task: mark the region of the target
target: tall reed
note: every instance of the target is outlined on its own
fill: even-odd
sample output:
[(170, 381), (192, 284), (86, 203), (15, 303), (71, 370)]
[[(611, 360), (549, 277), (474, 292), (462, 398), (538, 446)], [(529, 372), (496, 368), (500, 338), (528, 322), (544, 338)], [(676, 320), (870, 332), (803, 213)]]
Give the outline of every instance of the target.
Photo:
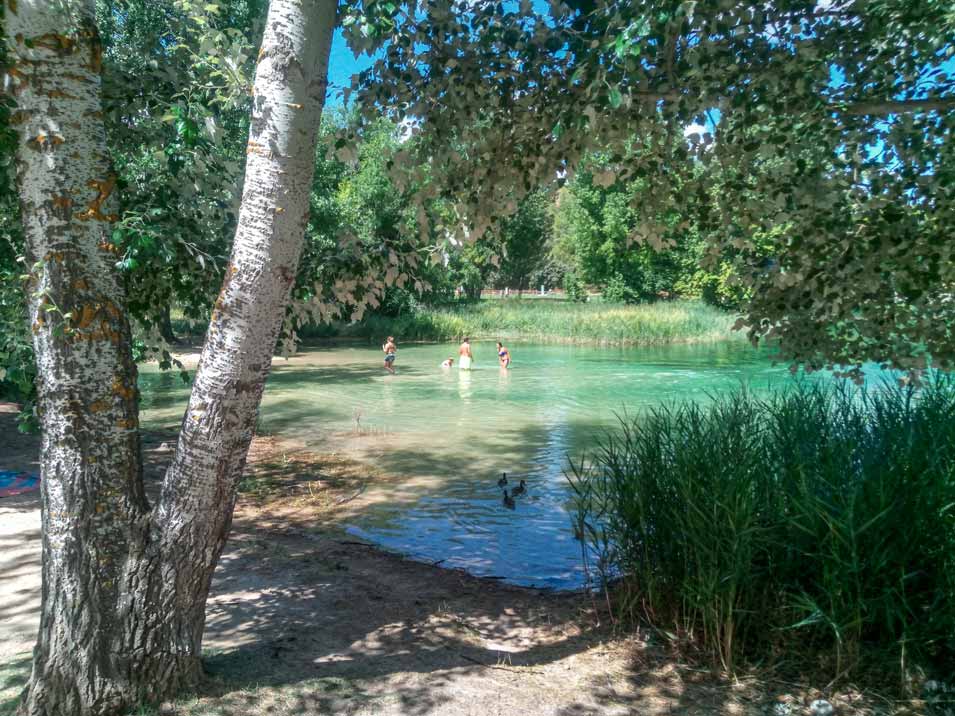
[(605, 581), (618, 578), (616, 608), (622, 618), (646, 618), (702, 646), (729, 672), (743, 655), (757, 660), (778, 649), (807, 648), (829, 654), (835, 674), (845, 674), (869, 656), (892, 654), (904, 671), (906, 659), (955, 658), (955, 387), (948, 378), (935, 378), (920, 390), (890, 386), (866, 391), (842, 384), (805, 383), (762, 399), (744, 390), (716, 397), (706, 407), (691, 403), (659, 407), (642, 416), (622, 418), (620, 429), (604, 438), (588, 461), (572, 462), (568, 477), (576, 493), (576, 525), (591, 564)]
[(490, 300), (440, 307), (422, 307), (398, 317), (370, 316), (360, 323), (337, 327), (336, 332), (346, 336), (368, 336), (395, 335), (407, 340), (452, 341), (466, 335), (476, 338), (548, 342), (655, 345), (678, 342), (703, 342), (742, 338), (741, 334), (730, 332), (735, 316), (698, 301), (677, 301), (635, 305), (611, 304), (601, 302), (581, 303), (543, 299)]

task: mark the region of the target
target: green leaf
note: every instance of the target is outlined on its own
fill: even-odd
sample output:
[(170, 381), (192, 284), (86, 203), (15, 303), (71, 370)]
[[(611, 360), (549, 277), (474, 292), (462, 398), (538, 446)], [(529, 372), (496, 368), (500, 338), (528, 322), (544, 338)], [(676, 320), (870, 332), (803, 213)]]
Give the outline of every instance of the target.
[(628, 39), (625, 33), (622, 33), (617, 36), (614, 42), (614, 50), (617, 56), (621, 59), (626, 54), (628, 45)]
[(618, 87), (611, 87), (609, 94), (609, 101), (610, 105), (613, 109), (617, 109), (621, 106), (623, 98), (622, 94)]

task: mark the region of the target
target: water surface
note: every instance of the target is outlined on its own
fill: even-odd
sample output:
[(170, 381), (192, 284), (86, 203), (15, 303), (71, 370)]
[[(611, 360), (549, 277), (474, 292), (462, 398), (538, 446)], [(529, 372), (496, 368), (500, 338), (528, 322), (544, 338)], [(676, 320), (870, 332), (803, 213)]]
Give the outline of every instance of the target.
[[(757, 391), (789, 382), (788, 371), (743, 342), (642, 348), (614, 348), (513, 344), (511, 370), (499, 370), (494, 343), (475, 343), (475, 368), (469, 372), (440, 369), (441, 360), (457, 352), (449, 345), (399, 346), (396, 376), (382, 370), (380, 351), (362, 347), (309, 348), (288, 360), (276, 359), (263, 401), (260, 429), (292, 438), (315, 451), (341, 451), (372, 464), (390, 478), (369, 487), (367, 506), (348, 526), (349, 532), (411, 556), (526, 585), (572, 588), (583, 584), (579, 545), (572, 536), (569, 513), (571, 492), (564, 476), (568, 456), (580, 457), (623, 411), (634, 414), (665, 401), (707, 400), (709, 394), (746, 384)], [(147, 366), (142, 369), (144, 424), (178, 424), (188, 389)], [(504, 507), (497, 481), (505, 471), (511, 485), (524, 478), (529, 488), (512, 510)]]

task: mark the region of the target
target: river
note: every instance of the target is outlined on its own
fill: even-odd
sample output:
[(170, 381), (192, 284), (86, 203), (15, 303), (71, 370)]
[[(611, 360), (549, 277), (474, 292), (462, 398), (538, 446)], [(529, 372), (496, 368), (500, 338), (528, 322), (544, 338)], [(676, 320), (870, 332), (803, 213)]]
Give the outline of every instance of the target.
[[(276, 359), (263, 401), (259, 430), (290, 438), (316, 452), (342, 452), (373, 465), (389, 478), (371, 487), (367, 507), (347, 525), (350, 533), (410, 556), (521, 584), (562, 589), (584, 584), (579, 545), (570, 528), (571, 491), (564, 476), (569, 457), (580, 458), (622, 413), (635, 414), (666, 401), (707, 400), (709, 395), (745, 384), (758, 391), (790, 382), (789, 372), (742, 341), (724, 343), (633, 348), (511, 344), (512, 369), (499, 370), (494, 343), (474, 344), (475, 366), (470, 373), (439, 368), (441, 361), (457, 352), (455, 345), (399, 345), (396, 376), (383, 371), (380, 350), (349, 346), (308, 348), (289, 359)], [(189, 388), (149, 365), (141, 367), (144, 427), (178, 424)], [(496, 483), (507, 472), (509, 488), (524, 478), (528, 489), (509, 510)]]

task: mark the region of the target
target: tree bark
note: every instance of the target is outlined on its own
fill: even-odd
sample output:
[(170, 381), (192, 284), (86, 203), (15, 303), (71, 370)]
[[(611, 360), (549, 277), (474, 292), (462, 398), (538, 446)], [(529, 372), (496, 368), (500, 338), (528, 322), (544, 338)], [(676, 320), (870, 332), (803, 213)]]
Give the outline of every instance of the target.
[(161, 336), (166, 343), (170, 345), (175, 345), (179, 343), (179, 339), (175, 334), (171, 321), (171, 312), (168, 303), (161, 308), (158, 318), (158, 328)]
[(212, 575), (228, 533), (235, 494), (304, 237), (317, 131), (325, 93), (328, 56), (335, 19), (335, 0), (272, 0), (254, 87), (255, 98), (243, 203), (230, 267), (212, 319), (175, 460), (166, 477), (159, 505), (151, 510), (143, 491), (138, 420), (138, 394), (124, 294), (114, 268), (116, 248), (109, 242), (116, 203), (101, 106), (100, 56), (93, 0), (8, 2), (5, 32), (16, 59), (9, 73), (19, 108), (12, 118), (18, 127), (17, 166), (22, 218), (32, 273), (27, 288), (38, 373), (38, 406), (43, 428), (41, 454), (43, 546), (41, 623), (30, 680), (20, 710), (30, 716), (77, 716), (114, 714), (138, 703), (166, 697), (199, 679), (205, 601)]
[(202, 637), (205, 603), (213, 572), (229, 532), (238, 482), (244, 468), (265, 383), (297, 269), (307, 223), (317, 135), (327, 84), (327, 65), (336, 13), (335, 0), (272, 0), (270, 7), (256, 74), (245, 183), (233, 251), (207, 333), (173, 463), (167, 473), (157, 511), (163, 550), (162, 582), (166, 589), (165, 609), (189, 615), (175, 641), (183, 652), (198, 655)]
[(83, 713), (89, 708), (118, 703), (115, 655), (121, 642), (127, 574), (142, 541), (147, 505), (141, 481), (136, 379), (122, 289), (115, 273), (110, 223), (114, 220), (113, 178), (107, 151), (100, 98), (100, 46), (93, 22), (93, 1), (73, 4), (69, 15), (54, 4), (34, 1), (7, 8), (5, 28), (16, 58), (10, 73), (19, 108), (13, 118), (19, 129), (16, 160), (27, 255), (33, 269), (26, 289), (38, 372), (38, 408), (43, 428), (41, 451), (42, 499), (42, 614), (30, 690), (24, 705), (25, 713)]

